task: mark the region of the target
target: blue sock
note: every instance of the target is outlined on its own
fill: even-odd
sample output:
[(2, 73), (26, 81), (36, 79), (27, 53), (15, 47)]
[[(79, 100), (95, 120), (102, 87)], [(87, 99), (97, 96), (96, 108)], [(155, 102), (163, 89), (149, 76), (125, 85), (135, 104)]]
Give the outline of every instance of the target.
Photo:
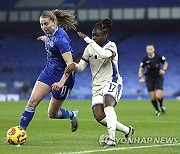
[(20, 126), (26, 130), (26, 129), (33, 117), (35, 112), (35, 108), (31, 107), (29, 107), (28, 104), (25, 108), (25, 109), (21, 117), (19, 125)]
[(64, 109), (65, 108), (60, 108), (59, 114), (59, 118), (62, 119), (72, 118), (74, 115), (74, 113), (72, 111)]

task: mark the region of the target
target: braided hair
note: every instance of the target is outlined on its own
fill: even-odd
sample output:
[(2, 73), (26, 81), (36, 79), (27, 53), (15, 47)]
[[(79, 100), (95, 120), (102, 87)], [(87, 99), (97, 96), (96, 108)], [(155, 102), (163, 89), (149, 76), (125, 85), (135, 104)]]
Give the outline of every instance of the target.
[(52, 22), (56, 22), (58, 26), (59, 26), (65, 30), (69, 30), (72, 29), (76, 30), (76, 25), (77, 27), (78, 23), (74, 15), (73, 15), (68, 11), (67, 10), (63, 10), (55, 9), (56, 10), (49, 11), (45, 11), (41, 14), (40, 18), (49, 18)]
[(98, 29), (99, 30), (103, 32), (104, 34), (109, 35), (109, 31), (112, 26), (112, 20), (108, 18), (105, 19), (95, 24), (94, 30)]

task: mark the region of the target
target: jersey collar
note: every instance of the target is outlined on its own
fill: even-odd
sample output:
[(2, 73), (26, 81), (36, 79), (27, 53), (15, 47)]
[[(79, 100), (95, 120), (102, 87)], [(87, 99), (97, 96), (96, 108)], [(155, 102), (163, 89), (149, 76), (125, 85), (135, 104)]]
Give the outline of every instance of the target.
[(109, 41), (107, 38), (105, 42), (102, 46), (103, 48)]
[(56, 32), (58, 30), (58, 26), (57, 29), (51, 34), (47, 34), (47, 36), (53, 36)]

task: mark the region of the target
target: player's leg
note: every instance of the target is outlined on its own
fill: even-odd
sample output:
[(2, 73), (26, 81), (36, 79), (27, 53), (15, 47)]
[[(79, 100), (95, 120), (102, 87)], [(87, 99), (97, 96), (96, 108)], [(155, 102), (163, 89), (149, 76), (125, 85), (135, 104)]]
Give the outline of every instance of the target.
[(127, 143), (130, 143), (131, 141), (131, 137), (134, 132), (134, 128), (130, 127), (128, 127), (122, 124), (117, 122), (117, 117), (116, 113), (114, 109), (115, 104), (116, 105), (120, 98), (122, 94), (122, 88), (123, 88), (122, 84), (120, 84), (113, 82), (109, 82), (104, 89), (103, 94), (104, 98), (103, 96), (104, 111), (106, 116), (106, 120), (108, 129), (109, 137), (112, 140), (116, 139), (115, 138), (115, 131), (117, 128), (117, 123), (119, 127), (120, 125), (121, 130), (123, 130), (125, 134), (125, 138), (127, 139)]
[(69, 86), (64, 86), (59, 90), (61, 91), (54, 91), (52, 92), (53, 96), (52, 95), (48, 110), (48, 115), (50, 118), (57, 119), (66, 119), (70, 118), (71, 122), (71, 128), (72, 132), (76, 131), (78, 127), (78, 113), (79, 115), (78, 111), (72, 111), (65, 109), (61, 107), (64, 101), (68, 96), (71, 90), (72, 89), (67, 87)]
[(154, 88), (155, 89), (154, 79), (147, 77), (146, 76), (146, 81), (145, 79), (147, 89), (151, 100), (151, 102), (156, 111), (155, 115), (156, 114), (158, 117), (160, 114), (160, 112), (156, 98), (155, 92)]
[(160, 114), (160, 112), (157, 101), (156, 102), (156, 98), (155, 91), (151, 91), (150, 93), (149, 91), (149, 94), (152, 104), (154, 107), (156, 111), (156, 116), (159, 116)]
[(48, 110), (48, 117), (54, 119), (63, 119), (72, 118), (74, 114), (73, 113), (72, 111), (67, 110), (63, 108), (61, 108), (62, 104), (63, 104), (64, 100), (59, 100), (55, 99), (52, 95), (49, 105)]
[[(97, 121), (98, 122), (104, 126), (108, 127), (107, 126), (106, 115), (105, 116), (103, 104), (96, 104), (98, 105), (94, 105), (93, 108), (92, 107), (94, 117)], [(129, 127), (123, 124), (118, 121), (117, 120), (116, 126), (116, 130), (119, 131), (123, 132), (124, 134), (128, 134), (129, 132)]]
[(162, 76), (159, 76), (157, 79), (156, 83), (155, 87), (156, 85), (155, 95), (157, 96), (155, 96), (158, 101), (159, 102), (162, 113), (165, 113), (165, 109), (166, 110), (163, 104), (163, 84), (164, 80)]
[(24, 112), (22, 114), (19, 125), (23, 128), (26, 129), (28, 126), (34, 115), (36, 106), (37, 106), (44, 97), (51, 91), (51, 87), (44, 83), (39, 81), (36, 81), (36, 82), (32, 91), (30, 99), (29, 99), (26, 107), (25, 108)]
[(166, 109), (165, 108), (163, 104), (163, 91), (161, 89), (157, 89), (155, 92), (156, 97), (159, 103), (160, 103), (160, 107), (163, 114), (164, 114)]
[(122, 85), (119, 84), (114, 82), (109, 82), (105, 87), (103, 92), (103, 96), (104, 112), (105, 112), (107, 125), (109, 137), (111, 141), (115, 140), (115, 132), (116, 128), (117, 118), (116, 111), (115, 113), (114, 107), (117, 103), (121, 95), (122, 91)]
[(116, 102), (112, 97), (108, 96), (104, 96), (103, 100), (104, 104), (104, 112), (106, 116), (107, 127), (108, 129), (109, 141), (105, 144), (108, 146), (114, 146), (116, 145), (115, 140), (115, 133), (116, 129), (117, 117), (116, 113), (114, 109), (114, 107), (116, 104)]
[(117, 123), (121, 128), (121, 130), (123, 130), (125, 135), (126, 141), (126, 143), (132, 143), (131, 137), (132, 139), (132, 134), (134, 133), (135, 129), (133, 127), (129, 126), (129, 127), (117, 122), (117, 117), (116, 113), (114, 109), (114, 107), (116, 104), (116, 103), (115, 99), (110, 96), (106, 96), (108, 95), (104, 96), (104, 110), (106, 117), (107, 125), (108, 129), (109, 139), (106, 143), (105, 141), (105, 146), (114, 146), (115, 144), (115, 131), (117, 128)]

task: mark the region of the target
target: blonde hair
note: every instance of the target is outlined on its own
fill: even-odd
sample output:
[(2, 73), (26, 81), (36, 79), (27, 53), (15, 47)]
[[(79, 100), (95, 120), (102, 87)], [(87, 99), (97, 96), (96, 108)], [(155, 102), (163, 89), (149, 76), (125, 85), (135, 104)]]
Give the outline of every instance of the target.
[(72, 15), (68, 10), (64, 10), (54, 9), (56, 10), (48, 11), (44, 11), (40, 16), (40, 18), (49, 18), (52, 22), (56, 22), (58, 26), (59, 26), (65, 30), (69, 30), (72, 29), (76, 30), (76, 25), (77, 27), (78, 23), (74, 15)]

